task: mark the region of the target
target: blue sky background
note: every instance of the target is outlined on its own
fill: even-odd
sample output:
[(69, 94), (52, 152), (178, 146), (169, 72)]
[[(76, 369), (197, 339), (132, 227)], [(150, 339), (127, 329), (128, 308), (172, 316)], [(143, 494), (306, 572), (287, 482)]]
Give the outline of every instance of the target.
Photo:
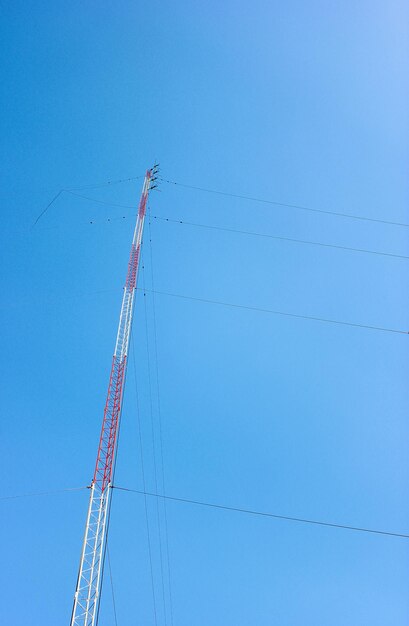
[[(99, 204), (64, 193), (32, 231), (32, 222), (59, 189), (139, 176), (157, 159), (164, 177), (194, 185), (408, 224), (408, 6), (403, 2), (254, 2), (3, 2), (1, 26), (2, 68), (2, 221), (1, 238), (2, 496), (82, 486), (91, 481), (132, 231), (134, 209)], [(160, 397), (166, 490), (170, 495), (283, 514), (408, 533), (408, 337), (276, 316), (157, 295), (138, 293), (135, 312), (134, 343), (146, 486), (155, 491), (153, 433), (158, 443)], [(114, 492), (109, 545), (118, 625), (153, 624), (175, 626), (407, 625), (408, 621), (409, 547), (407, 540), (295, 524), (169, 502), (167, 508), (173, 623), (170, 615), (169, 582), (166, 564), (162, 589), (156, 503), (148, 501), (155, 598), (153, 602), (143, 498), (136, 494)], [(409, 261), (301, 245), (163, 222), (152, 217), (151, 238), (145, 237), (143, 284), (162, 291), (397, 329), (409, 329), (407, 276)], [(1, 622), (12, 626), (68, 624), (84, 527), (88, 492), (1, 501)], [(407, 255), (409, 229), (259, 204), (163, 184), (150, 200), (151, 215)], [(116, 484), (137, 489), (143, 488), (132, 357), (125, 398)], [(79, 192), (108, 203), (136, 206), (142, 185), (140, 180)], [(115, 625), (110, 583), (105, 577), (100, 626)], [(164, 511), (158, 508), (163, 536)], [(160, 488), (160, 455), (156, 449)]]

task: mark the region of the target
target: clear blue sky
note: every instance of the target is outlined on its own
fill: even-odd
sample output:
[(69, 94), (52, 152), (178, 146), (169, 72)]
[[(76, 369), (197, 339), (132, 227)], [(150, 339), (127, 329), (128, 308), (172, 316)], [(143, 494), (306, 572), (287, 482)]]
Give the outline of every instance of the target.
[[(2, 2), (1, 38), (2, 218), (1, 240), (2, 496), (83, 486), (91, 481), (135, 211), (63, 194), (32, 231), (30, 225), (60, 187), (74, 187), (141, 175), (157, 158), (163, 177), (198, 186), (409, 224), (408, 86), (409, 14), (404, 0), (248, 2)], [(289, 515), (408, 533), (408, 336), (282, 317), (161, 296), (137, 294), (134, 329), (136, 369), (147, 489), (155, 490), (151, 425), (158, 440), (158, 403), (153, 316), (155, 310), (166, 489), (170, 495)], [(314, 527), (169, 502), (167, 508), (173, 624), (170, 617), (167, 568), (163, 576), (168, 626), (406, 626), (409, 622), (409, 540)], [(409, 330), (407, 277), (409, 261), (203, 229), (151, 219), (152, 257), (145, 237), (145, 283), (161, 291), (372, 325)], [(88, 492), (1, 501), (1, 622), (11, 626), (68, 624), (84, 527)], [(409, 228), (353, 220), (198, 192), (164, 184), (149, 202), (154, 216), (407, 255)], [(110, 547), (118, 626), (155, 625), (143, 499), (137, 494), (114, 492)], [(123, 415), (116, 484), (142, 489), (132, 358)], [(155, 501), (148, 503), (157, 625), (165, 625)], [(109, 203), (137, 206), (141, 180), (81, 192)], [(115, 626), (109, 577), (105, 579), (99, 625)]]

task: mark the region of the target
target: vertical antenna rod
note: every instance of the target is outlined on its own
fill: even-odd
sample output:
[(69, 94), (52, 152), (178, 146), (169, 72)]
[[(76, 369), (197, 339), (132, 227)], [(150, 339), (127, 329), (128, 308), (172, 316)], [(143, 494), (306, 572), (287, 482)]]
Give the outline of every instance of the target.
[(128, 348), (132, 322), (134, 297), (136, 287), (143, 230), (149, 191), (153, 188), (158, 166), (146, 171), (131, 248), (116, 341), (111, 370), (94, 475), (90, 488), (90, 497), (84, 538), (70, 626), (96, 626), (97, 622), (110, 509), (110, 502), (121, 411), (127, 362)]

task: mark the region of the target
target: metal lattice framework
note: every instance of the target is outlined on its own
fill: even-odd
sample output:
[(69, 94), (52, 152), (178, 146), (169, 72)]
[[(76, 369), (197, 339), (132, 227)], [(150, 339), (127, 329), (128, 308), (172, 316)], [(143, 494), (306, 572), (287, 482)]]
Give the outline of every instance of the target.
[(157, 166), (153, 167), (145, 176), (132, 243), (116, 341), (110, 376), (94, 475), (90, 488), (90, 498), (85, 532), (70, 626), (96, 626), (97, 620), (110, 508), (112, 485), (126, 371), (129, 340), (130, 336), (142, 238), (148, 195), (156, 178)]

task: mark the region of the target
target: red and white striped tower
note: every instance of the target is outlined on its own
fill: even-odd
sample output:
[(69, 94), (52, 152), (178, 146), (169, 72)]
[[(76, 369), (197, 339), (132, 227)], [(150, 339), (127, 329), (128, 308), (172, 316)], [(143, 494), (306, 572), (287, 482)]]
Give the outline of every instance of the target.
[(90, 498), (85, 532), (70, 626), (95, 626), (97, 621), (108, 526), (112, 485), (126, 371), (128, 350), (133, 313), (133, 308), (138, 272), (141, 245), (148, 195), (156, 177), (157, 165), (146, 172), (136, 222), (131, 248), (118, 329), (110, 376), (94, 475), (90, 488)]

